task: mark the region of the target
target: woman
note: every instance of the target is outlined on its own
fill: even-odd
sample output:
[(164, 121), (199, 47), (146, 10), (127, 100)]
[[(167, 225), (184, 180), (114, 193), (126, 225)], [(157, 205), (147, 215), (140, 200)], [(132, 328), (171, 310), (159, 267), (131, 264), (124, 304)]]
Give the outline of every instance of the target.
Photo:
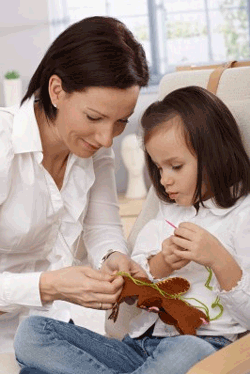
[[(120, 293), (123, 282), (121, 277), (116, 278), (111, 274), (120, 269), (136, 274), (140, 269), (128, 256), (119, 218), (114, 175), (114, 157), (111, 148), (113, 138), (122, 133), (135, 106), (140, 88), (148, 83), (148, 70), (144, 50), (121, 21), (106, 17), (91, 17), (72, 25), (57, 38), (49, 48), (33, 76), (20, 108), (1, 108), (0, 113), (0, 181), (0, 286), (0, 352), (13, 351), (13, 338), (19, 322), (30, 314), (42, 314), (67, 322), (71, 319), (66, 301), (95, 309), (110, 309)], [(93, 267), (84, 266), (90, 262)], [(88, 254), (83, 249), (83, 242)]]

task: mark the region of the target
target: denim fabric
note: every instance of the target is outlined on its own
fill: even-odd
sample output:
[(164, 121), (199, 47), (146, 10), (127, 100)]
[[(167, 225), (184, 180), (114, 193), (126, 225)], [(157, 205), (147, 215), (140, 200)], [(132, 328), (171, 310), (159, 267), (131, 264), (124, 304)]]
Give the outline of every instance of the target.
[[(15, 340), (16, 357), (22, 368), (21, 374), (103, 374), (119, 374), (123, 373), (144, 374), (184, 374), (196, 363), (230, 342), (222, 337), (201, 337), (185, 335), (161, 338), (152, 336), (152, 329), (138, 339), (133, 339), (126, 335), (122, 341), (109, 338), (75, 325), (40, 316), (32, 316), (23, 321), (18, 329)], [(212, 339), (207, 342), (207, 338)]]

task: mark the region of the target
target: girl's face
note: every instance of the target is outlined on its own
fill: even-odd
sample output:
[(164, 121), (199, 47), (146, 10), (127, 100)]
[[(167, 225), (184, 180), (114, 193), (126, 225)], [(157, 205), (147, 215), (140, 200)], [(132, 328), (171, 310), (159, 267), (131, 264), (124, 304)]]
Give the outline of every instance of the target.
[(91, 87), (81, 92), (74, 92), (70, 94), (65, 93), (63, 90), (59, 91), (55, 90), (51, 98), (52, 103), (57, 105), (57, 115), (54, 122), (54, 126), (57, 136), (63, 147), (78, 156), (84, 158), (91, 157), (100, 147), (111, 147), (114, 138), (123, 132), (128, 121), (129, 116), (133, 113), (140, 90), (139, 86), (134, 86), (126, 89), (122, 89), (101, 87)]
[(197, 158), (187, 147), (185, 139), (183, 135), (182, 126), (179, 118), (176, 117), (166, 122), (167, 123), (160, 128), (155, 130), (149, 139), (146, 143), (146, 149), (152, 160), (156, 165), (160, 172), (161, 178), (160, 182), (163, 186), (170, 199), (175, 201), (178, 205), (185, 206), (190, 206), (194, 204), (193, 199), (197, 183)]

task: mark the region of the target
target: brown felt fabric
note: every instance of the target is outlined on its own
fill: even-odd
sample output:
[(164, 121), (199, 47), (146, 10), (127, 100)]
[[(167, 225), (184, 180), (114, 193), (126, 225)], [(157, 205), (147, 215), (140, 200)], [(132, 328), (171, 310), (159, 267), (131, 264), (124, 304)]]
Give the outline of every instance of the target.
[[(151, 287), (144, 285), (137, 285), (133, 280), (128, 277), (124, 277), (124, 286), (120, 296), (112, 311), (109, 319), (117, 320), (119, 309), (119, 304), (123, 302), (128, 297), (138, 296), (137, 307), (142, 308), (159, 307), (159, 318), (165, 323), (175, 326), (178, 331), (182, 334), (187, 334), (196, 335), (196, 329), (203, 323), (203, 319), (208, 322), (208, 318), (202, 311), (179, 299), (164, 296), (157, 290)], [(186, 279), (178, 277), (173, 277), (160, 282), (156, 283), (160, 289), (171, 295), (180, 295), (186, 293), (190, 287), (189, 283)], [(152, 283), (148, 278), (136, 278), (147, 283)]]

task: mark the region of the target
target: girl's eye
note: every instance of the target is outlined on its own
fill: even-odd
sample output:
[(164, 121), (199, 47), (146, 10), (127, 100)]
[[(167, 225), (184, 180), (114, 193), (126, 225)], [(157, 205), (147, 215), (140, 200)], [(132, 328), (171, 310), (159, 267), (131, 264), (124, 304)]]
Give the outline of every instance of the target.
[(171, 167), (173, 168), (171, 169), (176, 170), (180, 170), (182, 167), (182, 165), (176, 165)]

